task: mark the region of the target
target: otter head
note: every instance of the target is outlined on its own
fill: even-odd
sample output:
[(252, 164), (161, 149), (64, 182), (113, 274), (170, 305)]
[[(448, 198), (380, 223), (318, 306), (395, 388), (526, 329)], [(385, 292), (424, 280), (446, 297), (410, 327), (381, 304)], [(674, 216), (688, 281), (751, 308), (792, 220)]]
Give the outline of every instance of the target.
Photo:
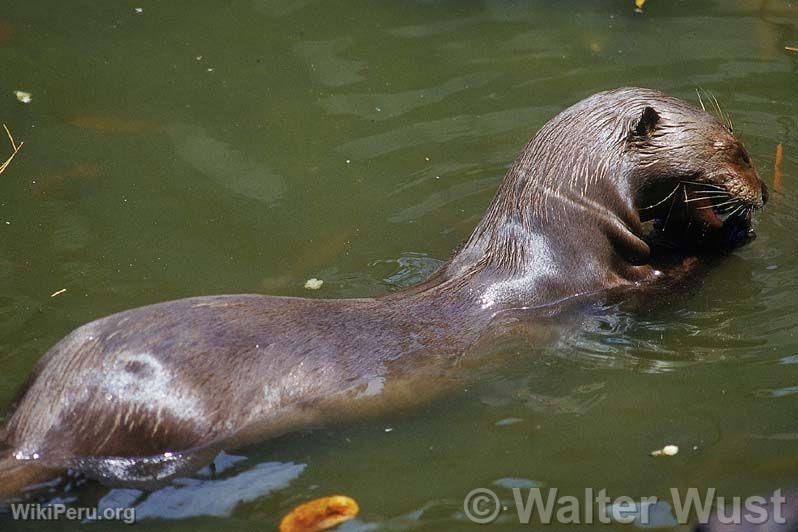
[(755, 237), (751, 224), (752, 213), (766, 203), (768, 195), (767, 188), (758, 175), (745, 148), (735, 137), (730, 124), (719, 110), (720, 118), (677, 99), (657, 94), (632, 116), (626, 146), (630, 160), (631, 183), (636, 189), (636, 206), (642, 221), (651, 221), (654, 229), (649, 236), (653, 248), (666, 249), (680, 248), (700, 252), (735, 248), (748, 242)]
[(639, 88), (623, 88), (597, 93), (571, 106), (547, 122), (530, 141), (507, 172), (489, 210), (462, 248), (444, 269), (448, 279), (473, 279), (495, 287), (497, 278), (514, 280), (505, 298), (526, 305), (567, 298), (571, 295), (658, 278), (668, 263), (709, 252), (730, 250), (752, 239), (751, 213), (765, 204), (767, 193), (745, 150), (726, 123), (706, 111), (654, 90)]

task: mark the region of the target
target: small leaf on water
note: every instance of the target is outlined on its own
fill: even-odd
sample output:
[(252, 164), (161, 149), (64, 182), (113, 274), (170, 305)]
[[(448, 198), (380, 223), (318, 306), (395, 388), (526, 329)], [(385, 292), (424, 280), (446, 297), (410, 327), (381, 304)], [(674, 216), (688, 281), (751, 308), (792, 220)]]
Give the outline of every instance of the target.
[(23, 91), (16, 90), (14, 93), (18, 101), (22, 103), (27, 104), (31, 102), (32, 100), (32, 96), (30, 93)]

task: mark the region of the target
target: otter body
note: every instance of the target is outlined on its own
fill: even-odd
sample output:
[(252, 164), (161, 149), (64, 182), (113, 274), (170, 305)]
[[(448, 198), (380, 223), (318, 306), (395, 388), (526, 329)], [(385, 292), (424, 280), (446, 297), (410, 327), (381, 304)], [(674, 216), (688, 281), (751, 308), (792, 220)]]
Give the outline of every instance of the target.
[[(285, 412), (293, 410), (306, 424), (321, 414), (320, 407), (342, 392), (351, 392), (351, 399), (380, 391), (382, 380), (394, 361), (423, 351), (425, 357), (445, 356), (464, 349), (471, 333), (463, 320), (470, 317), (422, 303), (417, 307), (406, 301), (369, 299), (318, 300), (250, 295), (195, 297), (131, 310), (84, 325), (63, 339), (40, 361), (32, 384), (7, 427), (7, 437), (14, 435), (17, 452), (28, 457), (36, 454), (45, 462), (57, 457), (86, 456), (140, 456), (196, 448), (221, 439), (240, 438), (254, 429), (272, 433)], [(59, 400), (40, 408), (57, 391)], [(413, 309), (423, 316), (411, 320)]]
[[(331, 419), (355, 417), (418, 401), (436, 393), (436, 384), (490, 329), (497, 316), (508, 311), (552, 315), (576, 299), (612, 289), (633, 289), (675, 279), (678, 271), (702, 251), (733, 247), (749, 239), (751, 211), (765, 203), (765, 189), (730, 130), (713, 115), (656, 91), (630, 88), (596, 94), (561, 113), (539, 130), (507, 173), (488, 211), (463, 248), (426, 283), (376, 299), (319, 300), (248, 295), (191, 298), (130, 310), (84, 325), (60, 341), (42, 358), (22, 395), (13, 407), (2, 435), (6, 450), (0, 465), (0, 496), (11, 497), (25, 486), (71, 468), (107, 483), (128, 485), (166, 479), (202, 466), (217, 452)], [(658, 241), (667, 241), (668, 261), (661, 260)], [(648, 237), (644, 224), (653, 221), (657, 238)]]

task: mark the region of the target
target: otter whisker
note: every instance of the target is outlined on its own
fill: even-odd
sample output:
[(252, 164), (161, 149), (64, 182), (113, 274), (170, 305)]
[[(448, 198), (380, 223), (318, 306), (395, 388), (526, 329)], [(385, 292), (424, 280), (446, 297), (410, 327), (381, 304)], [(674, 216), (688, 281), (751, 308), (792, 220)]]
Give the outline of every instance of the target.
[(719, 116), (722, 120), (723, 122), (723, 117), (724, 117), (722, 109), (719, 103), (719, 102), (714, 94), (710, 93), (710, 97), (712, 98), (715, 107)]
[(729, 192), (726, 189), (722, 188), (717, 188), (707, 187), (705, 188), (698, 185), (693, 185), (692, 187), (691, 185), (691, 190), (696, 191), (702, 191), (721, 192), (725, 193)]
[[(666, 230), (673, 211), (673, 208), (676, 203), (676, 195), (674, 195), (672, 200), (665, 219), (662, 225), (662, 231)], [(686, 187), (682, 187), (686, 198), (687, 196)], [(677, 185), (676, 189), (677, 191), (679, 187)]]
[(698, 88), (696, 88), (696, 93), (700, 104), (703, 111), (706, 112), (706, 108), (702, 99), (700, 92)]
[(713, 101), (715, 107), (717, 111), (718, 116), (724, 124), (726, 123), (724, 115), (721, 107), (717, 99), (713, 93), (709, 92), (709, 95)]
[(658, 202), (653, 204), (646, 207), (641, 208), (640, 210), (645, 210), (653, 208), (660, 205), (672, 197), (677, 191), (680, 186), (682, 186), (681, 184), (677, 184), (676, 186), (665, 198)]
[(692, 203), (696, 201), (699, 201), (707, 199), (718, 201), (724, 200), (731, 197), (727, 194), (699, 194), (689, 199), (685, 200), (685, 203)]
[(714, 102), (716, 108), (720, 119), (723, 124), (728, 128), (729, 132), (733, 132), (733, 125), (729, 116), (724, 113), (716, 97), (711, 93), (709, 93)]
[(726, 188), (720, 187), (712, 187), (708, 186), (705, 188), (699, 185), (693, 185), (692, 191), (693, 190), (707, 190), (723, 192), (727, 192)]
[(696, 192), (703, 192), (724, 193), (729, 193), (726, 189), (722, 188), (718, 188), (702, 187), (695, 185), (697, 186), (691, 186), (690, 190)]
[(744, 213), (746, 209), (744, 204), (740, 204), (740, 205), (733, 209), (728, 215), (729, 218), (735, 217), (739, 215)]
[(694, 191), (694, 196), (709, 197), (731, 197), (729, 193), (718, 191)]
[[(673, 208), (676, 202), (676, 196), (674, 195), (669, 208), (668, 213), (662, 227), (663, 232), (666, 228), (667, 228), (667, 226), (672, 214)], [(686, 196), (686, 190), (684, 187), (683, 189), (685, 192), (685, 198)]]
[(706, 195), (708, 196), (704, 196), (692, 198), (685, 200), (685, 203), (689, 203), (699, 201), (706, 200), (719, 199), (724, 198), (729, 196), (727, 195)]
[(709, 190), (693, 190), (692, 192), (696, 195), (703, 195), (719, 197), (732, 197), (729, 193), (725, 191)]
[(715, 204), (698, 208), (699, 210), (703, 209), (712, 208), (716, 208), (724, 205), (737, 203), (741, 200), (735, 199), (720, 203), (719, 204)]
[(681, 180), (681, 184), (682, 183), (694, 185), (701, 185), (709, 187), (718, 189), (725, 190), (722, 186), (707, 182), (699, 182), (693, 181)]
[(688, 204), (690, 203), (697, 202), (705, 200), (711, 200), (724, 199), (721, 197), (722, 198), (714, 197), (700, 197), (696, 198), (691, 198), (687, 200), (684, 201), (684, 203)]

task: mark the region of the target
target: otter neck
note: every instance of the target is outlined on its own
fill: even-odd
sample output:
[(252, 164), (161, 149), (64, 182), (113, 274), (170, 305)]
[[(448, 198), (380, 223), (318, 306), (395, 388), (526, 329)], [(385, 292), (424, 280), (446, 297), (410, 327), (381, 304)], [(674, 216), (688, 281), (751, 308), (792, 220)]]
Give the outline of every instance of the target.
[[(530, 307), (549, 305), (573, 296), (639, 281), (640, 267), (648, 262), (649, 250), (642, 238), (642, 225), (634, 204), (635, 192), (628, 177), (631, 173), (622, 154), (622, 141), (609, 143), (606, 139), (577, 153), (562, 150), (542, 131), (530, 143), (507, 173), (487, 213), (464, 246), (445, 267), (444, 279), (458, 282), (483, 308)], [(562, 174), (564, 168), (574, 175)]]

